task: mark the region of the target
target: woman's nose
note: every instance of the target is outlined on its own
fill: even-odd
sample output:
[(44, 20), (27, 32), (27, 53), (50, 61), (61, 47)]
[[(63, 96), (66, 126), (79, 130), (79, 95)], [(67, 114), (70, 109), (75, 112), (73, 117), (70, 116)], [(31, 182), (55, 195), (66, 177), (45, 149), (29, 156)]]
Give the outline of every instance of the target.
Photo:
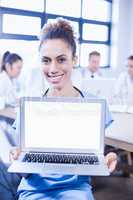
[(54, 73), (58, 72), (58, 66), (56, 62), (52, 62), (50, 66), (50, 70), (49, 68), (50, 72), (50, 73)]

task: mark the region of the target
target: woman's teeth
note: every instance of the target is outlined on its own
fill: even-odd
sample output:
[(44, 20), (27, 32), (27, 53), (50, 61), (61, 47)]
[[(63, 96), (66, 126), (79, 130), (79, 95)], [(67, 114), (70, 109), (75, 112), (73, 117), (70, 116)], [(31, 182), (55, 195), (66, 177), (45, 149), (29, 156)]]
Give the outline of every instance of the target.
[(55, 76), (48, 75), (48, 77), (53, 78), (60, 77), (64, 75), (62, 74), (60, 75), (53, 75)]
[(64, 74), (62, 74), (60, 75), (48, 76), (51, 81), (55, 83), (60, 82), (61, 81)]

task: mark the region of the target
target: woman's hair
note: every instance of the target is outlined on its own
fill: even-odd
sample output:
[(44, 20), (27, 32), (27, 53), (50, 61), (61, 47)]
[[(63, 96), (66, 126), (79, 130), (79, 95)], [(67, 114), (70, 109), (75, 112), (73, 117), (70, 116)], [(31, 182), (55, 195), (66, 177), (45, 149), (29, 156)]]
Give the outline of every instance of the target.
[(40, 39), (40, 45), (39, 49), (40, 49), (44, 41), (48, 39), (61, 39), (68, 43), (69, 47), (70, 46), (72, 50), (72, 55), (75, 56), (76, 52), (76, 40), (75, 42), (76, 37), (74, 35), (74, 31), (69, 21), (62, 18), (59, 18), (54, 21), (55, 22), (45, 24), (43, 28), (42, 29)]
[(11, 65), (16, 62), (20, 60), (21, 62), (22, 60), (22, 59), (19, 55), (14, 53), (10, 53), (9, 51), (6, 51), (3, 56), (2, 60), (1, 71), (6, 71), (6, 66), (5, 68), (6, 64), (10, 64)]
[(132, 55), (128, 57), (128, 60), (133, 60), (133, 55)]

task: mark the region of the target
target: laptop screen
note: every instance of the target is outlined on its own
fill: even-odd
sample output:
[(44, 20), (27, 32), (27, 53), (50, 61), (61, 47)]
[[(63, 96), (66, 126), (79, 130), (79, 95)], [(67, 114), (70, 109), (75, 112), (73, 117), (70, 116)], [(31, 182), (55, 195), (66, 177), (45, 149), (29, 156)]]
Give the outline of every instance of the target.
[(24, 114), (25, 122), (24, 127), (25, 139), (24, 143), (25, 148), (56, 148), (60, 149), (64, 148), (77, 149), (99, 149), (100, 147), (101, 118), (102, 107), (101, 103), (79, 102), (67, 103), (69, 102), (55, 102), (33, 101), (25, 101), (25, 110)]

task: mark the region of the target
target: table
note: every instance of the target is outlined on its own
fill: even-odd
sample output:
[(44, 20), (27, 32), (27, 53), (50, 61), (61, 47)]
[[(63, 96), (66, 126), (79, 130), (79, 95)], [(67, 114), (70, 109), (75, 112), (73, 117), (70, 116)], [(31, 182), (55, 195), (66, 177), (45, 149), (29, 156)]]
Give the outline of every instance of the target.
[(121, 149), (126, 151), (127, 152), (127, 156), (128, 164), (130, 166), (130, 170), (132, 165), (132, 170), (130, 171), (133, 171), (133, 168), (131, 154), (130, 152), (133, 152), (133, 113), (131, 113), (126, 110), (124, 112), (114, 111), (113, 110), (112, 114), (114, 121), (111, 126), (107, 128), (105, 135), (105, 144)]
[(128, 151), (133, 152), (133, 114), (129, 113), (114, 113), (114, 112), (112, 113), (114, 121), (106, 131), (105, 143), (109, 145), (123, 149)]

